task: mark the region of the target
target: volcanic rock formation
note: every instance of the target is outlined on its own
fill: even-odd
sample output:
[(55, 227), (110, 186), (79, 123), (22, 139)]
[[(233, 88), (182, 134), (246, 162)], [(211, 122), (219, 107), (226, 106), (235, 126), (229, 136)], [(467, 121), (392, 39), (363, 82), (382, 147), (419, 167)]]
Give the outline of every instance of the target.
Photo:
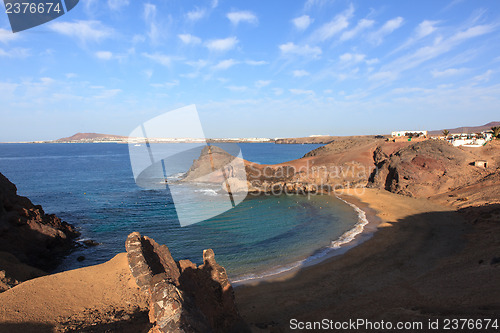
[[(44, 273), (40, 270), (47, 270), (55, 267), (62, 256), (74, 246), (74, 240), (79, 234), (74, 227), (52, 214), (46, 214), (41, 206), (33, 204), (28, 198), (17, 195), (17, 187), (0, 173), (0, 252), (4, 252), (0, 260), (0, 277), (6, 286), (11, 287), (27, 279), (39, 276)], [(13, 267), (17, 265), (19, 262), (38, 268), (34, 269), (21, 268), (23, 274), (15, 273)], [(10, 254), (6, 256), (5, 252)]]
[(229, 282), (225, 269), (215, 262), (214, 253), (211, 249), (203, 251), (204, 264), (197, 266), (189, 260), (174, 261), (167, 246), (158, 244), (152, 239), (135, 232), (128, 236), (125, 244), (130, 268), (138, 286), (150, 297), (150, 306), (149, 319), (154, 325), (150, 333), (167, 332), (233, 332), (240, 331), (241, 319), (236, 308), (232, 286)]

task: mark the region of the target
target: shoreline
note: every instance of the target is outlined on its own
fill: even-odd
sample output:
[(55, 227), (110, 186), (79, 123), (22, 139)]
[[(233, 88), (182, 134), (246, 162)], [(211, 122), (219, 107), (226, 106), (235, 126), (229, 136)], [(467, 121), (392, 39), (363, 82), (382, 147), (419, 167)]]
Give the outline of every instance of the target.
[(350, 206), (357, 214), (358, 221), (354, 224), (352, 228), (345, 232), (336, 239), (331, 241), (330, 246), (318, 249), (313, 253), (304, 259), (290, 263), (284, 266), (274, 267), (270, 270), (258, 273), (257, 277), (243, 278), (236, 280), (229, 280), (235, 289), (236, 288), (258, 282), (271, 281), (275, 279), (280, 279), (288, 276), (299, 270), (317, 265), (334, 257), (341, 256), (351, 249), (361, 244), (372, 237), (377, 230), (378, 225), (383, 221), (376, 215), (376, 211), (370, 208), (368, 204), (360, 200), (355, 195), (330, 193), (324, 195), (330, 195)]

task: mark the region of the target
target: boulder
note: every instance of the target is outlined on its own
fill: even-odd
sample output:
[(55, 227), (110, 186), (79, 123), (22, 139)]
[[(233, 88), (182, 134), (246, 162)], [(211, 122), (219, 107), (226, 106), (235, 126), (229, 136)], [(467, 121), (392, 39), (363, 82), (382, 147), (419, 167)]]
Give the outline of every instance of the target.
[(128, 236), (125, 244), (130, 268), (137, 285), (150, 297), (150, 310), (149, 317), (154, 326), (150, 332), (233, 332), (240, 326), (242, 321), (236, 307), (233, 290), (226, 273), (225, 269), (216, 262), (214, 253), (211, 249), (203, 251), (203, 264), (199, 266), (186, 259), (175, 262), (167, 246), (158, 244), (152, 239), (135, 232)]

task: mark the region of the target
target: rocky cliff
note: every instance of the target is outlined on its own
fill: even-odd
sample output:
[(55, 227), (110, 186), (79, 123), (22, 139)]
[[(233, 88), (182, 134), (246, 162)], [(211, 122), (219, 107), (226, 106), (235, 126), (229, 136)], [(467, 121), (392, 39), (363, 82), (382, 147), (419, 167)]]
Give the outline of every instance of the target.
[[(0, 252), (4, 252), (0, 259), (0, 279), (4, 281), (4, 285), (11, 286), (29, 278), (35, 277), (43, 274), (42, 270), (54, 268), (61, 256), (73, 247), (73, 241), (79, 234), (71, 225), (63, 221), (53, 214), (46, 214), (41, 206), (33, 204), (28, 198), (17, 195), (17, 187), (0, 173)], [(25, 274), (16, 273), (14, 267), (19, 267), (20, 262), (36, 268)], [(20, 270), (26, 272), (26, 268)]]
[(149, 319), (154, 326), (149, 333), (172, 332), (244, 332), (244, 328), (236, 307), (233, 290), (226, 273), (225, 269), (216, 262), (214, 253), (211, 249), (203, 251), (203, 264), (198, 266), (188, 260), (174, 261), (167, 246), (158, 244), (152, 239), (135, 232), (127, 236), (126, 245), (129, 266), (138, 286), (149, 296), (150, 302)]

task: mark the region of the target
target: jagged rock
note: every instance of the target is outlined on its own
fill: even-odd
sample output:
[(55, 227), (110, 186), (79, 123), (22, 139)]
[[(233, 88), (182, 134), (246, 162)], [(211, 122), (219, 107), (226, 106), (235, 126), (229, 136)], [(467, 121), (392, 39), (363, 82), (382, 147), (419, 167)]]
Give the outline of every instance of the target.
[(79, 234), (71, 225), (63, 221), (53, 214), (46, 214), (40, 205), (34, 205), (28, 198), (17, 195), (17, 190), (16, 186), (0, 173), (0, 251), (8, 252), (15, 256), (18, 260), (24, 263), (43, 270), (48, 270), (53, 268), (59, 263), (59, 259), (71, 249), (75, 245), (74, 240)]
[(150, 298), (150, 321), (155, 325), (150, 332), (231, 332), (235, 326), (241, 322), (235, 303), (234, 294), (225, 269), (216, 262), (214, 252), (210, 249), (203, 252), (204, 263), (198, 267), (189, 260), (174, 261), (168, 248), (164, 245), (158, 245), (153, 239), (142, 236), (136, 231), (127, 237), (126, 246), (130, 269), (138, 285)]
[(382, 188), (389, 191), (407, 196), (424, 197), (446, 192), (452, 189), (475, 181), (489, 173), (484, 170), (477, 170), (468, 164), (476, 158), (473, 154), (453, 146), (446, 141), (438, 140), (426, 140), (402, 148), (387, 155), (380, 146), (374, 151), (373, 158), (376, 168), (369, 179), (368, 187)]

